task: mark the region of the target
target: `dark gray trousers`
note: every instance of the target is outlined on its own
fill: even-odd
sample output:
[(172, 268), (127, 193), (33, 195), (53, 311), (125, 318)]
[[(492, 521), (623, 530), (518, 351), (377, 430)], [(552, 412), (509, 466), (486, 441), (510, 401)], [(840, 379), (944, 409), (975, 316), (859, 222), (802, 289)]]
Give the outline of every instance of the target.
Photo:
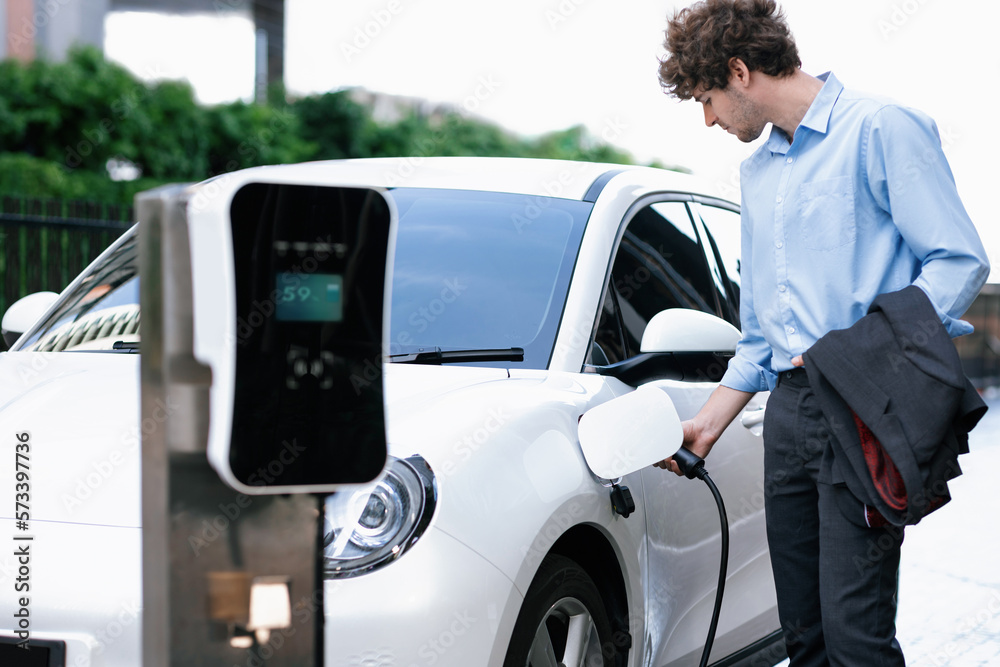
[(792, 667), (897, 667), (905, 664), (900, 646), (894, 637), (900, 546), (903, 540), (902, 528), (869, 528), (864, 521), (864, 506), (844, 487), (819, 481), (820, 463), (830, 439), (820, 410), (803, 371), (780, 374), (778, 386), (768, 400), (764, 429), (765, 461), (765, 505), (768, 541), (777, 594), (779, 617)]

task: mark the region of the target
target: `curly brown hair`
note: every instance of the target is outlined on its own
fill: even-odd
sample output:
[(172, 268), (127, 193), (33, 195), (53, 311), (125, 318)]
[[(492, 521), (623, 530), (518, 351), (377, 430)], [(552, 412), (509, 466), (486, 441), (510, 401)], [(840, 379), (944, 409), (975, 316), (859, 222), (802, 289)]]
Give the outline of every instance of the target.
[(774, 0), (703, 0), (675, 13), (668, 23), (664, 45), (667, 54), (659, 63), (659, 79), (664, 92), (681, 99), (690, 99), (699, 85), (706, 89), (726, 89), (730, 77), (729, 60), (734, 57), (741, 59), (751, 71), (760, 71), (768, 75), (780, 77), (791, 75), (801, 64), (797, 49), (782, 12)]

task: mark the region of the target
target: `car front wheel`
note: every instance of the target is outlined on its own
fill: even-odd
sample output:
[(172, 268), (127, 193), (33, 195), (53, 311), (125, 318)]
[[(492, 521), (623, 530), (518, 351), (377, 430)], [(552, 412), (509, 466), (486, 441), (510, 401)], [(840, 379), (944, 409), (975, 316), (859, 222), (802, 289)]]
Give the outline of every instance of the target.
[(598, 589), (588, 574), (574, 561), (560, 555), (548, 555), (536, 574), (525, 598), (515, 626), (503, 667), (612, 667), (615, 663), (615, 646), (612, 640), (612, 629)]

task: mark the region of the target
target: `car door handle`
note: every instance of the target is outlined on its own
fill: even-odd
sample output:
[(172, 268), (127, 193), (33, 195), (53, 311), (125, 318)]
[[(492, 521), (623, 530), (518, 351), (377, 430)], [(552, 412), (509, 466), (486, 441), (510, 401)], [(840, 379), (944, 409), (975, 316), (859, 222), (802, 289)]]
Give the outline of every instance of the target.
[(761, 407), (753, 410), (748, 410), (742, 413), (740, 421), (743, 426), (749, 429), (762, 423), (764, 419), (765, 407)]

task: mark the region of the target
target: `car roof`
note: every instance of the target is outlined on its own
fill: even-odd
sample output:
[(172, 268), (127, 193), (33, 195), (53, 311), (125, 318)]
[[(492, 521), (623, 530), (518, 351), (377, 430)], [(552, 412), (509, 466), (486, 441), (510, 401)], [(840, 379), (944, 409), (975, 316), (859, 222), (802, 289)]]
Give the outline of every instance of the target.
[(399, 158), (372, 158), (337, 160), (260, 167), (244, 170), (241, 175), (248, 180), (291, 182), (390, 188), (405, 187), (492, 191), (593, 201), (603, 185), (618, 174), (629, 173), (645, 182), (653, 178), (668, 190), (709, 193), (707, 188), (692, 176), (668, 170), (632, 165), (526, 158), (478, 157), (403, 157)]

